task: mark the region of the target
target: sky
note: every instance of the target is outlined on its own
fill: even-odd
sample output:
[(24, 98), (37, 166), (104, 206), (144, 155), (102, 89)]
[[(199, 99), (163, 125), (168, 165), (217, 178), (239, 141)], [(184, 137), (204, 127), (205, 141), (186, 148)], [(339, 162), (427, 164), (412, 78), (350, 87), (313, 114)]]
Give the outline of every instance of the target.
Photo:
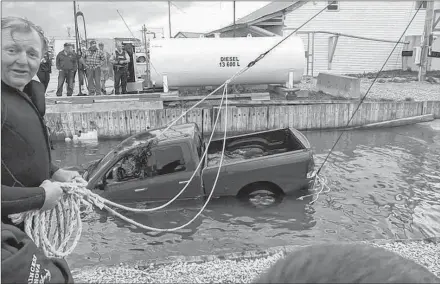
[[(141, 28), (144, 23), (149, 30), (160, 33), (162, 29), (166, 37), (169, 36), (168, 13), (168, 1), (162, 1), (108, 1), (104, 2), (90, 1), (76, 1), (79, 10), (83, 12), (86, 24), (88, 38), (99, 38), (132, 37), (130, 32), (119, 15), (117, 11), (121, 14), (130, 29), (136, 37), (141, 38)], [(233, 22), (233, 1), (194, 1), (190, 2), (174, 1), (171, 5), (171, 29), (173, 37), (178, 31), (193, 32), (209, 32), (227, 26)], [(72, 36), (74, 30), (73, 1), (36, 2), (26, 1), (15, 2), (1, 1), (2, 17), (9, 16), (16, 16), (25, 17), (43, 28), (47, 37), (67, 37), (70, 26)], [(269, 1), (236, 1), (236, 20), (270, 3)], [(82, 30), (83, 22), (79, 22), (80, 30)]]

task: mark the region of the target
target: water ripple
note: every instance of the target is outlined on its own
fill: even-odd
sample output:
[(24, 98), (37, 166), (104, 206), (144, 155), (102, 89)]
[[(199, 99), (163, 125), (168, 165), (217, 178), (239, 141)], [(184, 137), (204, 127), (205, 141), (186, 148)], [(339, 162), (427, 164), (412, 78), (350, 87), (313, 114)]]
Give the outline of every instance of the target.
[[(321, 195), (315, 204), (309, 205), (312, 197), (297, 201), (297, 196), (287, 197), (281, 204), (264, 210), (245, 206), (234, 198), (222, 198), (213, 200), (199, 219), (182, 231), (169, 233), (146, 232), (104, 213), (95, 212), (86, 216), (82, 240), (69, 261), (73, 266), (78, 266), (101, 262), (114, 263), (136, 259), (156, 258), (176, 254), (208, 254), (214, 251), (218, 252), (260, 248), (295, 243), (310, 243), (316, 241), (348, 240), (352, 241), (376, 238), (415, 238), (440, 235), (440, 129), (424, 125), (379, 130), (346, 132), (321, 172), (327, 177), (331, 192)], [(203, 199), (183, 202), (178, 202), (165, 210), (146, 214), (124, 214), (145, 225), (162, 228), (173, 227), (188, 222), (202, 205)], [(75, 166), (102, 157), (116, 142), (106, 142), (96, 144), (70, 143), (56, 144), (55, 158), (65, 166)], [(316, 153), (315, 162), (319, 167), (337, 138), (338, 132), (305, 132)], [(142, 208), (146, 204), (138, 203), (130, 205)]]

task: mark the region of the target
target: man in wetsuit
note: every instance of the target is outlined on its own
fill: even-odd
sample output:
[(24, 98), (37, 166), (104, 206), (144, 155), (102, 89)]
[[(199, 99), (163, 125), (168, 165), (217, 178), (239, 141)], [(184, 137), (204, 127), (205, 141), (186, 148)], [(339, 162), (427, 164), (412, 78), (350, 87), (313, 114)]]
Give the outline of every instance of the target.
[[(1, 173), (2, 237), (2, 282), (9, 283), (20, 283), (29, 282), (31, 278), (33, 283), (73, 283), (70, 271), (65, 261), (48, 259), (22, 231), (22, 224), (15, 226), (9, 218), (10, 214), (25, 212), (31, 210), (46, 210), (54, 208), (62, 196), (63, 192), (59, 185), (51, 181), (68, 182), (80, 175), (76, 172), (63, 170), (52, 164), (48, 134), (43, 118), (45, 110), (44, 93), (44, 88), (39, 82), (31, 81), (38, 71), (41, 60), (48, 47), (41, 31), (31, 22), (20, 18), (9, 17), (2, 18), (1, 97), (1, 136), (2, 142)], [(40, 273), (36, 274), (37, 267)]]

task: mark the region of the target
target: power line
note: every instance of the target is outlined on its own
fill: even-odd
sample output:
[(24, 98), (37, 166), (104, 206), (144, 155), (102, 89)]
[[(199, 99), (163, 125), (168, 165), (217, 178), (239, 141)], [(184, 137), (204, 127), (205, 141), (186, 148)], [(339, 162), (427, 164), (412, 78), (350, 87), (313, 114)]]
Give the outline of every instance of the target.
[(116, 10), (119, 15), (123, 21), (127, 28), (130, 32), (133, 38), (136, 39), (136, 38), (131, 30), (122, 16), (119, 11), (120, 10)]
[(178, 10), (185, 14), (187, 14), (185, 11), (178, 6), (172, 2), (170, 0), (170, 4), (177, 8)]

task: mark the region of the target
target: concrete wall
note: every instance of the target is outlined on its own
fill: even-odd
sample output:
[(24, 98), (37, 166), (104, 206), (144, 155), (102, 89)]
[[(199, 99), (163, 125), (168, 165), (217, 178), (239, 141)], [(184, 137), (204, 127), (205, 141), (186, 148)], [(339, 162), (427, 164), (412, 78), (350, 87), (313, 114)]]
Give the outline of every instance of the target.
[(361, 98), (360, 87), (360, 79), (352, 77), (334, 74), (320, 72), (318, 75), (317, 80), (317, 87), (319, 91), (333, 95), (333, 96), (349, 98), (360, 99)]
[[(415, 12), (415, 1), (339, 1), (339, 11), (324, 11), (299, 31), (324, 31), (344, 33), (354, 35), (391, 40), (397, 40), (403, 32)], [(315, 34), (315, 43), (314, 74), (315, 76), (320, 72), (325, 72), (329, 71), (333, 73), (346, 74), (378, 71), (387, 58), (393, 47), (393, 43), (376, 42), (350, 38), (340, 37), (335, 51), (331, 70), (328, 69), (329, 34)], [(300, 8), (286, 15), (285, 28), (297, 28), (317, 13), (327, 5), (327, 1), (310, 1)], [(406, 35), (420, 35), (423, 31), (425, 10), (420, 10), (407, 32)], [(404, 44), (398, 46), (384, 69), (402, 69), (401, 52)], [(307, 51), (307, 35), (300, 35), (303, 39)], [(292, 30), (285, 30), (289, 34)]]

